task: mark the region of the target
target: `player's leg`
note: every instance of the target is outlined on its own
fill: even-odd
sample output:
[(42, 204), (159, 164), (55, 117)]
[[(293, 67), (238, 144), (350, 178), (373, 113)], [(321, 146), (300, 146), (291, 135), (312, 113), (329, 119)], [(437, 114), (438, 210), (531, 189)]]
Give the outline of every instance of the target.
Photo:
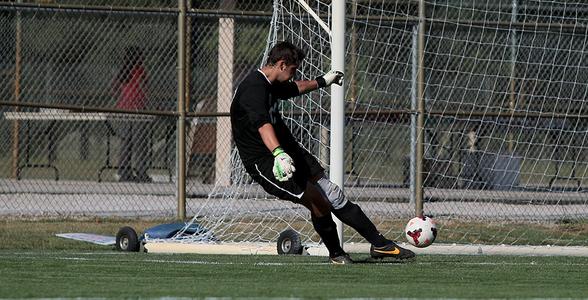
[(330, 261), (335, 264), (348, 264), (353, 262), (347, 253), (342, 249), (336, 225), (331, 215), (331, 205), (323, 196), (322, 192), (312, 183), (308, 182), (303, 196), (300, 203), (309, 209), (314, 229), (318, 233), (329, 252)]
[(335, 184), (325, 177), (324, 170), (314, 156), (304, 149), (297, 148), (295, 152), (295, 160), (304, 162), (309, 174), (311, 174), (310, 179), (321, 193), (323, 197), (331, 205), (333, 214), (343, 222), (353, 228), (369, 242), (376, 246), (382, 246), (390, 243), (376, 228), (375, 226), (364, 213), (359, 206), (346, 199), (342, 190)]
[(289, 142), (284, 144), (286, 151), (292, 156), (295, 163), (296, 169), (292, 180), (301, 186), (305, 186), (305, 191), (300, 203), (307, 207), (311, 212), (311, 218), (313, 226), (321, 238), (328, 250), (331, 262), (335, 264), (344, 264), (353, 263), (348, 254), (342, 249), (336, 226), (331, 214), (332, 206), (320, 188), (313, 183), (313, 178), (324, 173), (324, 169), (316, 159), (296, 142), (292, 142), (293, 138)]
[(393, 257), (401, 259), (413, 258), (415, 255), (412, 251), (400, 247), (392, 241), (384, 237), (377, 229), (371, 220), (365, 214), (361, 208), (356, 204), (346, 199), (344, 194), (340, 188), (325, 177), (321, 177), (316, 183), (324, 193), (325, 196), (333, 207), (333, 214), (345, 224), (353, 228), (370, 243), (372, 244), (370, 252), (373, 257), (381, 258), (384, 257)]
[(388, 243), (388, 240), (377, 230), (375, 226), (358, 205), (347, 200), (341, 189), (335, 184), (325, 177), (321, 177), (315, 184), (324, 192), (324, 197), (328, 199), (333, 208), (333, 214), (345, 224), (350, 226), (353, 228), (368, 241), (372, 244), (378, 246), (382, 246)]
[(253, 180), (260, 184), (265, 191), (281, 199), (286, 200), (303, 205), (311, 212), (311, 218), (313, 226), (323, 241), (328, 250), (332, 262), (337, 263), (350, 263), (351, 261), (348, 256), (341, 247), (337, 232), (336, 225), (333, 220), (330, 212), (331, 208), (330, 203), (322, 196), (322, 192), (313, 184), (308, 181), (307, 172), (307, 168), (302, 165), (296, 165), (297, 170), (289, 181), (280, 181), (276, 180), (273, 174), (273, 157), (259, 159), (253, 163), (249, 164), (244, 164), (247, 171), (251, 176)]

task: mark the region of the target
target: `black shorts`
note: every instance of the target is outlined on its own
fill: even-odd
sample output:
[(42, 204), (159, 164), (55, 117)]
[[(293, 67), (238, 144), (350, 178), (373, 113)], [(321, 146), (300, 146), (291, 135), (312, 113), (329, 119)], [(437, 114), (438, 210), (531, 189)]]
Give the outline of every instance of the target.
[(274, 158), (270, 155), (262, 157), (245, 164), (245, 168), (255, 182), (261, 185), (266, 192), (281, 199), (291, 201), (295, 203), (299, 203), (308, 183), (312, 178), (322, 174), (324, 169), (313, 155), (299, 146), (291, 149), (285, 149), (285, 152), (292, 157), (296, 170), (291, 178), (287, 181), (278, 181), (275, 177), (273, 173)]

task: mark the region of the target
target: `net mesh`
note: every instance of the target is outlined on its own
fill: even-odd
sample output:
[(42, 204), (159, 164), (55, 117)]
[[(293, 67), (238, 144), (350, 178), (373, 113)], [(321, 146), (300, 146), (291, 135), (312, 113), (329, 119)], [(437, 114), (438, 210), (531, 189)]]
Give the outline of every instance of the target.
[[(417, 1), (352, 1), (347, 3), (346, 60), (346, 80), (345, 191), (348, 198), (358, 203), (384, 234), (391, 239), (403, 239), (403, 223), (414, 214), (413, 190), (423, 189), (425, 198), (424, 211), (439, 220), (440, 242), (529, 245), (586, 245), (587, 200), (582, 193), (586, 175), (586, 124), (583, 103), (588, 91), (585, 54), (588, 7), (584, 2), (515, 1), (425, 1), (425, 16), (421, 20)], [(218, 240), (229, 242), (274, 241), (283, 229), (294, 228), (306, 242), (319, 242), (309, 221), (309, 213), (300, 206), (271, 198), (248, 178), (233, 149), (230, 186), (216, 186), (209, 199), (189, 203), (195, 215), (193, 221), (210, 229)], [(274, 1), (274, 12), (268, 47), (281, 40), (291, 41), (307, 51), (307, 58), (299, 69), (297, 79), (310, 79), (330, 69), (330, 35), (300, 2), (306, 2), (325, 24), (331, 24), (330, 1)], [(282, 110), (295, 137), (328, 168), (330, 107), (328, 88), (283, 103)], [(417, 58), (423, 58), (425, 76), (424, 89), (425, 123), (421, 131), (414, 122), (417, 83)], [(423, 186), (414, 186), (411, 170), (415, 168), (413, 146), (419, 133), (424, 136)], [(356, 232), (345, 229), (345, 242), (364, 241)], [(418, 48), (418, 24), (424, 25), (423, 53)]]
[[(82, 0), (22, 1), (0, 2), (0, 177), (0, 216), (61, 218), (102, 216), (176, 218), (181, 188), (176, 177), (178, 130), (178, 18), (186, 20), (186, 90), (188, 97), (186, 204), (187, 214), (213, 234), (199, 238), (228, 242), (275, 241), (279, 233), (290, 227), (298, 231), (305, 243), (318, 241), (305, 208), (270, 197), (249, 179), (231, 143), (227, 104), (238, 81), (264, 61), (264, 54), (277, 40), (290, 40), (309, 53), (296, 78), (308, 80), (329, 70), (331, 63), (331, 1), (189, 1), (186, 15), (182, 17), (175, 1)], [(389, 1), (361, 0), (346, 1), (345, 92), (345, 195), (360, 206), (388, 238), (403, 240), (402, 227), (415, 212), (414, 191), (424, 191), (424, 212), (435, 217), (440, 225), (438, 243), (469, 243), (530, 245), (545, 244), (586, 246), (588, 240), (586, 182), (586, 116), (584, 104), (588, 91), (586, 49), (587, 41), (588, 5), (582, 1), (539, 1), (527, 0), (473, 1), (467, 0), (423, 1), (425, 18), (419, 19), (419, 1)], [(328, 88), (283, 103), (282, 111), (297, 139), (329, 170), (330, 101)], [(117, 111), (119, 91), (115, 84), (125, 62), (126, 48), (139, 46), (143, 50), (149, 100), (145, 107), (127, 111)], [(134, 169), (148, 161), (151, 181), (121, 180), (119, 173), (126, 134), (117, 133), (118, 119), (134, 125), (148, 123), (148, 128), (135, 128), (139, 146), (144, 135), (150, 144), (133, 150)], [(414, 185), (416, 137), (424, 137), (423, 185)], [(423, 58), (423, 99), (418, 98), (417, 59)], [(424, 127), (416, 125), (416, 102), (424, 102)], [(353, 231), (345, 228), (345, 242), (364, 241)], [(424, 31), (421, 53), (418, 32), (421, 23)], [(141, 152), (148, 149), (148, 159), (138, 159)]]

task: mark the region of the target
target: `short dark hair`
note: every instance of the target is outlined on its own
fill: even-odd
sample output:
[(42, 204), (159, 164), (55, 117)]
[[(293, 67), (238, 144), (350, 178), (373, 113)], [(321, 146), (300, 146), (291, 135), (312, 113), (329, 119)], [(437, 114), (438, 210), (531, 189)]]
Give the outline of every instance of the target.
[(298, 47), (291, 43), (286, 41), (281, 41), (276, 44), (270, 51), (267, 60), (266, 65), (272, 65), (276, 64), (280, 60), (284, 60), (288, 66), (294, 64), (299, 65), (304, 59), (306, 55), (304, 51)]

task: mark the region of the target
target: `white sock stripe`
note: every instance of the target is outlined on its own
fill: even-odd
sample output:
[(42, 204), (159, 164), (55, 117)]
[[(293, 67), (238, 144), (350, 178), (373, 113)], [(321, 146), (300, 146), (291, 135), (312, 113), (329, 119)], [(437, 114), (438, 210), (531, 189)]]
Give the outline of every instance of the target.
[(255, 164), (255, 166), (260, 176), (274, 186), (279, 189), (299, 199), (301, 199), (304, 193), (299, 194), (295, 194), (279, 186), (262, 174), (262, 173), (259, 169), (257, 164)]

